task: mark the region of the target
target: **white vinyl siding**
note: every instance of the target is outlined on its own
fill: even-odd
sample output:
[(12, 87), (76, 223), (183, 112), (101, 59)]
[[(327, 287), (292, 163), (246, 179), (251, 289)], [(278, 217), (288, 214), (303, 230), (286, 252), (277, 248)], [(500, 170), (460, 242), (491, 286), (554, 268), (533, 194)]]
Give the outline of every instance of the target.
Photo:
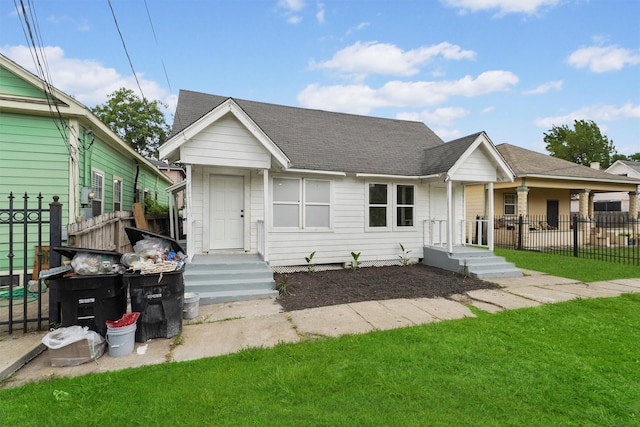
[(231, 114), (227, 114), (195, 136), (181, 147), (181, 161), (186, 164), (192, 164), (227, 167), (259, 168), (257, 169), (270, 168), (271, 162), (271, 156), (262, 144)]
[[(319, 264), (344, 264), (351, 260), (350, 252), (361, 252), (361, 262), (396, 262), (400, 253), (400, 242), (416, 258), (422, 257), (424, 221), (434, 216), (430, 209), (446, 207), (446, 191), (432, 192), (432, 185), (410, 182), (396, 184), (414, 186), (414, 226), (394, 227), (373, 233), (367, 231), (366, 205), (368, 182), (356, 177), (333, 177), (329, 179), (317, 179), (311, 181), (327, 182), (330, 187), (330, 228), (269, 228), (269, 262), (271, 266), (305, 266), (305, 256), (316, 250), (314, 261)], [(192, 166), (192, 202), (191, 207), (192, 235), (189, 241), (195, 254), (208, 250), (203, 241), (208, 232), (208, 204), (203, 203), (208, 190), (204, 182), (212, 174), (234, 175), (234, 169)], [(254, 169), (245, 181), (248, 197), (246, 216), (250, 222), (250, 232), (245, 250), (251, 253), (257, 253), (257, 222), (264, 219), (264, 176)], [(266, 202), (269, 209), (273, 207), (273, 180), (278, 177), (303, 181), (301, 176), (269, 176), (271, 198)], [(454, 205), (462, 206), (462, 188), (455, 186)], [(324, 206), (316, 194), (309, 201), (309, 206)], [(394, 182), (380, 182), (392, 188)], [(321, 187), (307, 190), (314, 194)], [(457, 216), (455, 220), (457, 225), (462, 218)], [(236, 175), (241, 171), (235, 170)]]

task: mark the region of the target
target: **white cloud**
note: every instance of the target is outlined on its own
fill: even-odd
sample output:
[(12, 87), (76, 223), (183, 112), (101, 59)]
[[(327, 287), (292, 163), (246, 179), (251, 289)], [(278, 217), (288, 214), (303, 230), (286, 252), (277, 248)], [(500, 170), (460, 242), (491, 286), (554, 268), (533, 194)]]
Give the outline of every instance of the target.
[(522, 92), (526, 95), (538, 94), (542, 94), (547, 93), (551, 91), (558, 91), (562, 90), (563, 84), (563, 80), (559, 80), (555, 81), (552, 81), (544, 83), (534, 89)]
[(360, 31), (370, 26), (370, 23), (366, 22), (362, 22), (354, 27), (352, 27), (348, 29), (346, 34), (349, 35), (353, 33), (353, 32)]
[(462, 9), (462, 12), (475, 12), (483, 10), (489, 10), (498, 9), (498, 15), (504, 15), (510, 13), (521, 13), (533, 15), (539, 13), (543, 8), (547, 8), (555, 6), (560, 3), (560, 0), (440, 0), (444, 5), (456, 8)]
[(487, 114), (493, 112), (495, 110), (495, 106), (488, 106), (481, 110), (482, 115), (483, 114)]
[(306, 6), (304, 0), (278, 0), (278, 7), (285, 10), (284, 15), (287, 23), (294, 24), (298, 24), (303, 20), (302, 16), (296, 14), (301, 11)]
[[(441, 139), (445, 141), (449, 141), (457, 139), (461, 137), (462, 135), (460, 130), (456, 129), (436, 128), (438, 127), (432, 128), (429, 126)], [(428, 122), (427, 125), (429, 125)]]
[(340, 72), (360, 76), (371, 74), (396, 75), (405, 76), (416, 75), (419, 71), (419, 66), (423, 65), (438, 55), (450, 60), (471, 59), (475, 58), (475, 52), (462, 49), (458, 46), (445, 42), (435, 45), (405, 51), (392, 44), (373, 42), (358, 42), (337, 52), (332, 59), (315, 64), (317, 68), (336, 70)]
[(630, 103), (626, 103), (620, 107), (616, 107), (611, 105), (597, 106), (590, 106), (584, 107), (578, 110), (565, 115), (559, 116), (541, 118), (535, 119), (535, 126), (549, 129), (555, 126), (560, 126), (565, 124), (572, 125), (575, 120), (592, 120), (600, 125), (598, 122), (601, 121), (605, 122), (628, 119), (640, 119), (640, 105), (634, 105)]
[(316, 14), (316, 18), (318, 23), (323, 24), (325, 21), (325, 5), (322, 3), (318, 3), (318, 10)]
[[(109, 94), (123, 87), (131, 89), (140, 97), (140, 90), (133, 75), (123, 76), (113, 68), (104, 67), (101, 63), (91, 60), (85, 60), (65, 57), (63, 49), (59, 47), (43, 47), (50, 78), (50, 82), (53, 86), (76, 99), (80, 102), (90, 107), (103, 103), (107, 100)], [(40, 74), (36, 71), (29, 48), (25, 46), (3, 46), (0, 51), (19, 65), (37, 75)], [(170, 102), (173, 96), (160, 86), (157, 82), (144, 79), (144, 73), (138, 73), (138, 80), (146, 98), (152, 100), (158, 100), (175, 106), (175, 102)]]
[(317, 84), (311, 84), (298, 94), (298, 100), (303, 107), (322, 109), (332, 111), (348, 112), (358, 114), (368, 114), (372, 108), (384, 107), (389, 105), (378, 97), (375, 90), (365, 85), (352, 85), (344, 86), (340, 85), (332, 86), (321, 86)]
[(65, 15), (59, 16), (51, 15), (46, 18), (46, 21), (51, 23), (56, 24), (70, 25), (75, 27), (78, 31), (85, 32), (90, 30), (91, 28), (86, 18), (79, 21), (71, 17)]
[(581, 48), (575, 51), (568, 57), (567, 62), (572, 66), (579, 68), (583, 68), (588, 67), (590, 71), (597, 73), (620, 70), (627, 65), (634, 65), (640, 63), (640, 51), (635, 51), (619, 47), (616, 45), (608, 46), (592, 46)]
[(431, 125), (438, 126), (449, 126), (457, 119), (467, 116), (469, 111), (461, 107), (444, 107), (442, 108), (438, 108), (432, 111), (425, 110), (421, 112), (409, 112), (399, 113), (395, 116), (399, 119), (404, 120), (423, 121), (431, 127)]
[(302, 10), (305, 6), (305, 2), (302, 0), (279, 0), (278, 2), (278, 6), (286, 10), (293, 11), (297, 12), (298, 11)]
[(304, 107), (363, 114), (368, 114), (372, 109), (384, 107), (422, 107), (440, 104), (445, 102), (452, 96), (473, 97), (501, 91), (506, 91), (518, 83), (519, 79), (515, 74), (507, 71), (498, 70), (484, 72), (476, 78), (469, 76), (453, 81), (427, 81), (413, 82), (391, 81), (376, 90), (366, 85), (345, 85), (323, 86), (316, 84), (308, 85), (298, 96), (298, 101)]

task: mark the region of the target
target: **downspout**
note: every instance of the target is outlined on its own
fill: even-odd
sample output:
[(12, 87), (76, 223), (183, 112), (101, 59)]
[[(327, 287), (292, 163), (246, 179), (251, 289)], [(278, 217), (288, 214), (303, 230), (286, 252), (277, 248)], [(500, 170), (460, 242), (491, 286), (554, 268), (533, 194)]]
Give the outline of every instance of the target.
[(137, 202), (142, 202), (139, 200), (137, 200), (138, 194), (138, 183), (140, 168), (139, 162), (135, 159), (136, 167), (136, 174), (134, 180), (133, 193), (134, 191), (133, 197), (134, 203)]

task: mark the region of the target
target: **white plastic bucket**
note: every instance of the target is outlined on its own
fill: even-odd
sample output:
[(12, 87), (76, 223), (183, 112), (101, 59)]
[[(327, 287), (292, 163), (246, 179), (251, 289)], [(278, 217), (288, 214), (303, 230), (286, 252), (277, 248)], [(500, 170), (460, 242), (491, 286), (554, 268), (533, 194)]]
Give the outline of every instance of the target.
[(183, 319), (192, 319), (197, 317), (199, 312), (199, 294), (197, 293), (189, 292), (184, 294), (183, 315)]
[(108, 354), (111, 356), (116, 357), (127, 355), (133, 351), (135, 343), (136, 322), (130, 325), (121, 327), (113, 327), (109, 326), (107, 327), (106, 340), (109, 346)]

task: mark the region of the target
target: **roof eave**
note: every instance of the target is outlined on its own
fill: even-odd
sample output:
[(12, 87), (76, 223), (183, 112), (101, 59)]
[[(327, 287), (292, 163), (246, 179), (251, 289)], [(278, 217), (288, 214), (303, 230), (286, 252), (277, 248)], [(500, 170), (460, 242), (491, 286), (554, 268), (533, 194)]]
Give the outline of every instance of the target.
[(534, 174), (522, 174), (517, 176), (520, 178), (533, 178), (552, 179), (568, 181), (588, 181), (608, 183), (623, 184), (636, 185), (640, 185), (640, 180), (627, 180), (599, 178), (578, 177), (570, 176), (558, 176), (554, 175)]

